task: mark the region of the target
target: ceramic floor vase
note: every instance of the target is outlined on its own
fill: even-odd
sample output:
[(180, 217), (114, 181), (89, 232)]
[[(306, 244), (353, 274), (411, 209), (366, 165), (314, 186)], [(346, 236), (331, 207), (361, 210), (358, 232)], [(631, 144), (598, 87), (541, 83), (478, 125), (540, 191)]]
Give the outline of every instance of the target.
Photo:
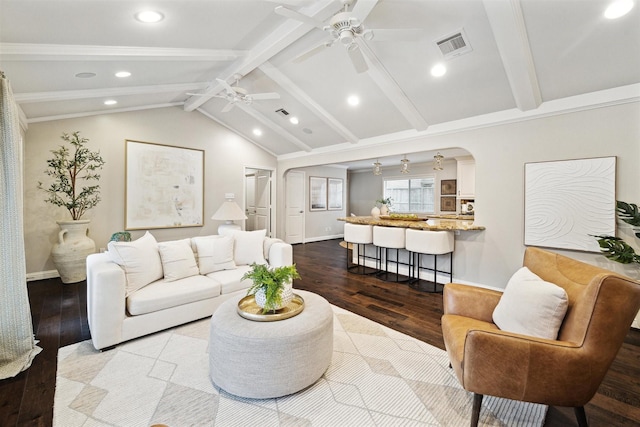
[(58, 236), (58, 242), (54, 244), (51, 252), (52, 260), (61, 277), (62, 283), (74, 283), (82, 281), (86, 279), (86, 257), (90, 254), (95, 253), (95, 242), (87, 236), (90, 220), (77, 220), (75, 221), (57, 221), (60, 228)]

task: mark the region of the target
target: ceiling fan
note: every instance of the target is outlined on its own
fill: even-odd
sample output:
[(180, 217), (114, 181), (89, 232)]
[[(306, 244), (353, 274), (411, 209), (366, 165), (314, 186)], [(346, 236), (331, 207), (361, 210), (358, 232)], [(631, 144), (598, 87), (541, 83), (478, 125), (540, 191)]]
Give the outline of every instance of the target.
[[(228, 102), (221, 111), (224, 113), (230, 111), (236, 103), (243, 103), (246, 105), (251, 105), (256, 100), (280, 99), (280, 95), (274, 92), (262, 93), (248, 93), (248, 91), (238, 86), (241, 75), (237, 74), (233, 76), (236, 80), (235, 86), (229, 85), (225, 80), (218, 78), (215, 80), (224, 88), (224, 92), (220, 92), (212, 97), (226, 99)], [(198, 96), (206, 95), (206, 93), (187, 93), (187, 95)]]
[(357, 72), (362, 73), (369, 69), (358, 43), (363, 39), (367, 41), (383, 41), (417, 39), (422, 34), (422, 30), (416, 29), (366, 29), (362, 23), (364, 12), (359, 4), (365, 4), (364, 0), (358, 1), (350, 12), (349, 8), (355, 0), (341, 0), (343, 10), (332, 16), (327, 25), (311, 17), (281, 5), (275, 8), (275, 12), (282, 16), (297, 20), (320, 29), (328, 33), (331, 38), (295, 58), (294, 62), (302, 61), (318, 53), (325, 48), (331, 47), (338, 41), (346, 47), (348, 55)]

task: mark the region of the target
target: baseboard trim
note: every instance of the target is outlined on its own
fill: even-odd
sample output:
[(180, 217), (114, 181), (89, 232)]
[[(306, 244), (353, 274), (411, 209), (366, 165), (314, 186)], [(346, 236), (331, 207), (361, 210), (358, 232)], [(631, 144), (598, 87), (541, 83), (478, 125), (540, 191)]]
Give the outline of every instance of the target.
[(27, 273), (26, 278), (26, 282), (55, 278), (60, 277), (60, 276), (57, 270), (47, 270), (49, 271), (44, 271), (29, 273)]
[(331, 240), (340, 238), (344, 238), (344, 234), (336, 234), (338, 235), (321, 236), (317, 237), (305, 238), (303, 243), (308, 243), (320, 241)]

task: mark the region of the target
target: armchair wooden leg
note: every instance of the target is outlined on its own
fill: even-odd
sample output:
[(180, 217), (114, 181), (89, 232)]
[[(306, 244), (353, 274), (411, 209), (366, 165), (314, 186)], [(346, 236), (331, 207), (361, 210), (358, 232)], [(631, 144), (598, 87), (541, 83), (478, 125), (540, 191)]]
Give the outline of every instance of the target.
[(471, 420), (470, 427), (477, 427), (479, 422), (480, 415), (481, 405), (483, 399), (483, 395), (481, 394), (475, 393), (473, 394), (473, 398), (472, 415)]
[(574, 407), (574, 411), (578, 424), (579, 427), (588, 427), (588, 424), (585, 411), (584, 406), (579, 406), (581, 407)]

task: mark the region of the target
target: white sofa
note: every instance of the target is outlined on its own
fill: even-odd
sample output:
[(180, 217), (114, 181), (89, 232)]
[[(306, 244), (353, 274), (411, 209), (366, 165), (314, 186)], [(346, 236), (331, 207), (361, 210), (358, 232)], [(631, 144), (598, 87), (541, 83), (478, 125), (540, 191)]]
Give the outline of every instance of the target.
[(98, 350), (110, 348), (122, 342), (212, 315), (221, 303), (232, 297), (245, 294), (251, 285), (251, 280), (241, 280), (242, 276), (248, 271), (252, 262), (267, 263), (273, 267), (292, 265), (292, 246), (278, 239), (266, 238), (264, 230), (250, 232), (234, 231), (227, 236), (207, 236), (168, 242), (157, 242), (149, 232), (134, 242), (109, 242), (108, 252), (89, 255), (87, 259), (87, 305), (88, 319), (93, 345)]

